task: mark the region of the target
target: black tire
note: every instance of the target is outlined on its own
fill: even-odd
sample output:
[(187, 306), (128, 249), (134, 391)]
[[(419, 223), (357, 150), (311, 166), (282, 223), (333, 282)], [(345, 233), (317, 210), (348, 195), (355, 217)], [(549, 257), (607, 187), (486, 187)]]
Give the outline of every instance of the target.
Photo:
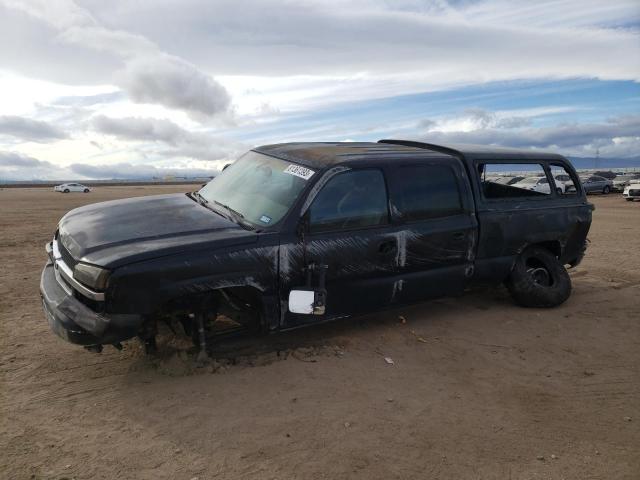
[(62, 192), (65, 193), (70, 193), (70, 190), (68, 189), (66, 189)]
[(624, 200), (632, 202), (634, 199), (635, 198), (627, 198)]
[(87, 188), (85, 188), (84, 191), (84, 193), (88, 193), (91, 191)]
[(602, 193), (606, 195), (607, 194), (609, 194), (611, 190), (609, 186), (608, 185), (604, 187)]
[(570, 296), (572, 287), (570, 278), (565, 268), (553, 254), (545, 248), (533, 246), (526, 249), (518, 256), (513, 269), (505, 284), (514, 299), (520, 306), (530, 307), (548, 308), (558, 306), (567, 300)]
[(559, 195), (563, 195), (563, 191), (562, 188), (558, 187), (557, 189), (556, 187), (556, 193)]

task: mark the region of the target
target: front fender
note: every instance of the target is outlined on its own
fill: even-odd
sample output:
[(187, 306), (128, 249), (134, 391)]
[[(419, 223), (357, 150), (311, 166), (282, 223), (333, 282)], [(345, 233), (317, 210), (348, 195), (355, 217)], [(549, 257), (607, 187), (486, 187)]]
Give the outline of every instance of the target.
[(277, 287), (278, 257), (278, 246), (265, 246), (211, 253), (183, 254), (137, 263), (116, 269), (110, 279), (110, 284), (106, 294), (107, 311), (121, 313), (152, 314), (170, 301), (184, 296), (227, 288), (245, 286), (251, 287), (266, 295), (275, 295)]

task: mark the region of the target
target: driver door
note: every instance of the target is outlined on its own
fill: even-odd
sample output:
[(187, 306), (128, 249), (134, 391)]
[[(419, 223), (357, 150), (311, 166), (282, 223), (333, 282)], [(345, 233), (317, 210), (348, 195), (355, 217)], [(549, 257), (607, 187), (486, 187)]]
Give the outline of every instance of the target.
[[(324, 315), (307, 315), (291, 313), (287, 310), (284, 316), (284, 329), (308, 323), (316, 322), (373, 311), (389, 304), (391, 299), (398, 251), (396, 236), (391, 229), (385, 178), (380, 169), (360, 169), (340, 173), (331, 178), (315, 197), (307, 213), (307, 227), (304, 237), (295, 245), (282, 245), (283, 250), (297, 251), (297, 255), (287, 255), (287, 272), (280, 271), (282, 305), (286, 305), (290, 290), (306, 285), (305, 267), (311, 264), (326, 265), (326, 311)], [(317, 287), (317, 275), (313, 281), (313, 287)]]

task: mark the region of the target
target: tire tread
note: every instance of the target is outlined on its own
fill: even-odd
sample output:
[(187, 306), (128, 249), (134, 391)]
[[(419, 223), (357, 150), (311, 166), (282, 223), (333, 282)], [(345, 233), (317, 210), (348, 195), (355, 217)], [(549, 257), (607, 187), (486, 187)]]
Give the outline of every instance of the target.
[[(549, 308), (557, 306), (563, 303), (569, 298), (572, 289), (571, 280), (565, 268), (553, 254), (545, 248), (537, 246), (532, 246), (523, 251), (517, 258), (513, 269), (506, 283), (507, 288), (514, 299), (520, 306), (539, 308)], [(527, 258), (535, 258), (543, 263), (553, 278), (554, 285), (550, 287), (545, 287), (535, 283), (531, 277), (526, 271), (526, 262)]]

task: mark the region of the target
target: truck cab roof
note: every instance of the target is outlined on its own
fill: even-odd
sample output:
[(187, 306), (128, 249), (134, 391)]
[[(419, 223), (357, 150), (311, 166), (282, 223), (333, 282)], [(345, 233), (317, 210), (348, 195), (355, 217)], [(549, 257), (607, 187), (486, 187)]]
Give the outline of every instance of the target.
[(407, 140), (385, 139), (377, 142), (300, 142), (275, 144), (256, 147), (254, 151), (301, 164), (316, 169), (321, 169), (345, 162), (370, 161), (377, 159), (388, 161), (390, 157), (404, 157), (433, 159), (460, 158), (468, 160), (477, 159), (514, 160), (539, 160), (552, 161), (565, 160), (562, 156), (557, 154), (520, 149), (468, 144), (453, 144), (441, 145)]
[(452, 158), (451, 154), (417, 148), (413, 146), (367, 142), (301, 142), (297, 143), (286, 143), (262, 146), (254, 149), (255, 151), (286, 160), (302, 164), (311, 168), (321, 169), (346, 162), (371, 161), (377, 159), (387, 161), (391, 158), (397, 157)]
[(555, 160), (564, 159), (564, 157), (558, 154), (547, 152), (486, 145), (455, 143), (444, 145), (404, 140), (388, 139), (382, 139), (379, 143), (411, 146), (418, 148), (447, 153), (454, 156), (463, 157), (470, 159), (474, 158), (485, 159), (489, 158), (494, 159), (546, 160), (550, 161)]

